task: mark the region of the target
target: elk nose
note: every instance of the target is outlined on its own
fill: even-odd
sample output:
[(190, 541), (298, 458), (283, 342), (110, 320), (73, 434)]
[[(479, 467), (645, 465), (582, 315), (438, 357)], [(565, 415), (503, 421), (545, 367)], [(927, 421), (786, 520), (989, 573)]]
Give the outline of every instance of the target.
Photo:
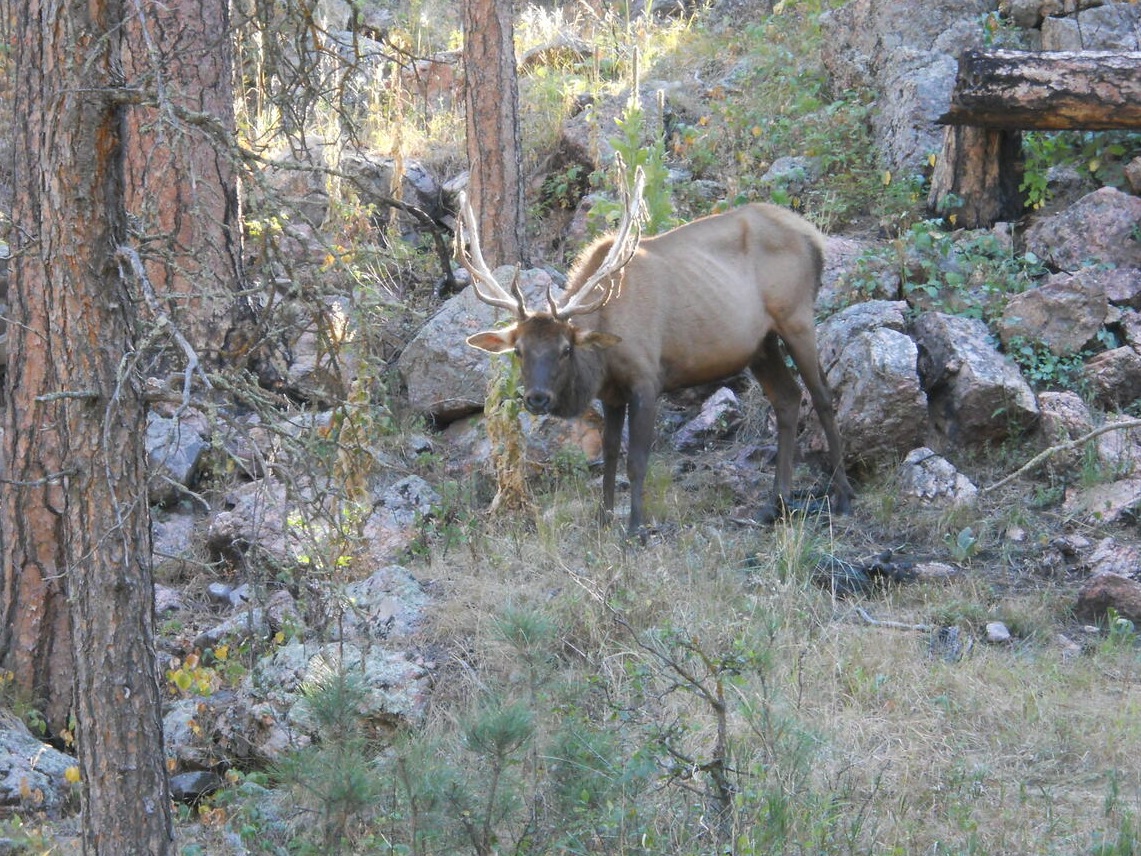
[(524, 398), (524, 403), (527, 410), (534, 414), (539, 415), (545, 414), (549, 410), (551, 403), (551, 395), (546, 391), (540, 390), (528, 391)]

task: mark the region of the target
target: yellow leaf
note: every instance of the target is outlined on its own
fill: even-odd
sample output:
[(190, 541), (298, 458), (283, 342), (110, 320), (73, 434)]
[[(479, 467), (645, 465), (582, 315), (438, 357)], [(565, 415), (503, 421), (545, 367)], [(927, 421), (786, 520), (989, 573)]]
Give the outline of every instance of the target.
[(217, 660), (224, 661), (228, 658), (228, 645), (223, 644), (214, 649), (214, 655)]
[(1100, 167), (1100, 158), (1094, 158), (1089, 161), (1088, 166), (1089, 171), (1092, 173), (1096, 172)]
[(892, 174), (890, 170), (884, 170), (882, 177), (882, 182), (884, 186), (890, 186), (892, 179)]
[(73, 784), (79, 783), (81, 779), (80, 770), (78, 766), (73, 765), (65, 769), (64, 778), (68, 783)]
[(285, 639), (284, 633), (282, 631), (278, 631), (274, 636), (274, 643), (280, 645), (284, 643)]
[(184, 670), (180, 669), (172, 674), (172, 680), (181, 692), (187, 692), (193, 684), (194, 680), (191, 674)]
[(928, 155), (928, 162), (929, 166), (934, 167), (937, 162), (937, 155), (933, 152)]

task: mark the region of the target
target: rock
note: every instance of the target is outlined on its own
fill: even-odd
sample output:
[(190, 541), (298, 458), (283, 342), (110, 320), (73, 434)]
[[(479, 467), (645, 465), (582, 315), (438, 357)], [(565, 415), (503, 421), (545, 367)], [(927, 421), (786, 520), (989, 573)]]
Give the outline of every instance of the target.
[(843, 351), (854, 338), (863, 333), (883, 328), (902, 333), (907, 331), (906, 315), (908, 307), (905, 301), (867, 300), (850, 306), (830, 316), (817, 326), (817, 336), (821, 367), (826, 374), (832, 372)]
[(1141, 268), (1141, 242), (1132, 239), (1133, 232), (1141, 218), (1141, 199), (1110, 187), (1103, 187), (1087, 195), (1058, 213), (1042, 217), (1027, 228), (1024, 235), (1025, 249), (1035, 254), (1052, 268), (1070, 272), (1101, 264), (1121, 268)]
[(703, 403), (700, 414), (685, 424), (675, 433), (672, 441), (675, 449), (682, 452), (698, 450), (711, 440), (720, 439), (732, 435), (740, 423), (742, 415), (740, 401), (732, 390), (726, 387), (721, 387)]
[(1141, 479), (1131, 478), (1084, 488), (1079, 486), (1067, 490), (1063, 510), (1067, 513), (1081, 518), (1090, 524), (1099, 525), (1137, 518), (1141, 510)]
[(1003, 622), (997, 621), (987, 623), (985, 628), (986, 634), (986, 641), (993, 644), (1004, 644), (1012, 641), (1012, 636), (1008, 628)]
[(65, 770), (76, 765), (77, 760), (36, 739), (21, 721), (10, 715), (0, 715), (0, 811), (22, 813), (43, 813), (50, 817), (59, 817), (68, 804), (72, 788), (65, 778)]
[[(837, 424), (844, 439), (845, 454), (848, 461), (862, 467), (873, 467), (888, 460), (898, 460), (898, 456), (923, 441), (928, 429), (927, 397), (921, 388), (916, 368), (918, 352), (914, 342), (907, 336), (886, 326), (858, 334), (847, 342), (839, 356), (825, 374), (830, 387), (835, 391), (834, 404)], [(811, 446), (822, 450), (825, 446), (822, 429), (813, 428)], [(813, 410), (811, 425), (818, 426), (818, 418)]]
[(1122, 576), (1133, 577), (1141, 573), (1141, 546), (1120, 542), (1112, 537), (1106, 537), (1094, 544), (1088, 556), (1084, 558), (1084, 563), (1092, 576), (1108, 573), (1114, 573)]
[(1075, 608), (1075, 614), (1084, 620), (1099, 621), (1105, 619), (1110, 609), (1114, 610), (1117, 616), (1136, 622), (1141, 622), (1141, 583), (1128, 577), (1113, 573), (1103, 573), (1091, 577), (1079, 592)]
[(424, 518), (430, 517), (441, 501), (440, 495), (429, 483), (419, 476), (407, 476), (385, 489), (378, 504), (386, 510), (394, 525), (403, 527), (410, 526)]
[(922, 169), (929, 153), (941, 151), (942, 131), (934, 121), (948, 108), (957, 70), (957, 57), (963, 49), (983, 47), (984, 29), (975, 23), (994, 8), (987, 0), (966, 0), (958, 5), (929, 0), (853, 0), (821, 16), (821, 25), (830, 48), (823, 56), (836, 91), (865, 88), (880, 94), (876, 110), (872, 112), (873, 133), (885, 164), (894, 171)]
[(1010, 298), (997, 325), (1001, 340), (1007, 348), (1018, 339), (1045, 345), (1052, 353), (1061, 356), (1070, 356), (1088, 346), (1102, 327), (1109, 309), (1102, 277), (1079, 274), (1058, 274), (1048, 277), (1043, 284)]
[(192, 424), (182, 420), (163, 417), (152, 411), (147, 413), (147, 425), (145, 443), (151, 475), (149, 490), (152, 503), (165, 506), (175, 504), (187, 494), (182, 488), (189, 488), (194, 480), (208, 443)]
[(1118, 347), (1095, 355), (1086, 361), (1083, 370), (1083, 376), (1090, 384), (1098, 401), (1111, 407), (1124, 406), (1136, 401), (1141, 395), (1141, 355), (1133, 347)]
[(990, 342), (986, 326), (979, 320), (928, 311), (915, 322), (913, 333), (919, 347), (919, 373), (928, 396), (934, 428), (953, 442), (974, 445), (998, 441), (1020, 433), (1034, 426), (1039, 416), (1038, 406), (1032, 391), (1016, 366), (1000, 354)]
[(152, 508), (151, 523), (153, 571), (156, 578), (168, 581), (175, 581), (191, 577), (202, 570), (205, 558), (199, 530), (201, 519), (198, 515), (178, 510), (182, 506), (168, 509)]
[(177, 589), (155, 583), (154, 588), (155, 596), (155, 613), (157, 617), (162, 618), (167, 614), (185, 609), (185, 604), (181, 592)]
[(1110, 2), (1103, 5), (1084, 4), (1080, 14), (1062, 17), (1050, 15), (1041, 21), (1041, 43), (1043, 51), (1138, 51), (1138, 32), (1141, 27), (1141, 9), (1132, 3)]
[(422, 621), (428, 598), (420, 582), (405, 568), (399, 565), (389, 565), (376, 571), (366, 579), (346, 585), (342, 599), (343, 611), (339, 621), (331, 621), (331, 626), (343, 631), (345, 639), (372, 640), (389, 639), (410, 634)]
[(927, 503), (942, 504), (957, 506), (972, 503), (977, 495), (977, 488), (949, 462), (928, 448), (922, 447), (909, 452), (900, 467), (898, 477), (901, 493), (916, 497)]
[[(1094, 427), (1089, 409), (1078, 394), (1067, 391), (1043, 391), (1037, 397), (1040, 414), (1035, 446), (1040, 450), (1059, 445), (1087, 434)], [(1086, 461), (1084, 449), (1074, 449), (1067, 452), (1055, 453), (1043, 464), (1048, 472), (1063, 475), (1073, 475), (1080, 471)]]
[[(1108, 301), (1112, 305), (1141, 310), (1141, 268), (1135, 267), (1120, 267), (1110, 270), (1102, 270), (1091, 272), (1086, 275), (1100, 276)], [(1140, 157), (1137, 162), (1141, 163)]]
[(219, 604), (231, 604), (230, 596), (235, 587), (227, 583), (218, 581), (208, 584), (206, 591), (208, 598), (212, 601)]
[(212, 771), (194, 771), (170, 776), (169, 784), (171, 797), (176, 802), (187, 804), (197, 804), (200, 800), (221, 788), (223, 783), (222, 777)]

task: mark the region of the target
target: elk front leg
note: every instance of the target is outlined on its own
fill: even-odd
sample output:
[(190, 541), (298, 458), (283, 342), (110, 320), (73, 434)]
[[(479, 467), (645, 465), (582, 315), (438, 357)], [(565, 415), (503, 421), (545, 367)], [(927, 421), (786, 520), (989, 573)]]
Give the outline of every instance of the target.
[(626, 417), (627, 407), (625, 403), (615, 405), (603, 402), (604, 421), (603, 428), (603, 493), (602, 504), (599, 510), (599, 519), (604, 525), (610, 521), (614, 507), (617, 467), (621, 449), (622, 430)]
[(648, 467), (649, 454), (653, 439), (656, 410), (657, 391), (649, 389), (634, 389), (629, 404), (629, 443), (627, 457), (627, 471), (630, 484), (630, 510), (628, 533), (633, 536), (639, 533), (644, 523), (644, 485)]

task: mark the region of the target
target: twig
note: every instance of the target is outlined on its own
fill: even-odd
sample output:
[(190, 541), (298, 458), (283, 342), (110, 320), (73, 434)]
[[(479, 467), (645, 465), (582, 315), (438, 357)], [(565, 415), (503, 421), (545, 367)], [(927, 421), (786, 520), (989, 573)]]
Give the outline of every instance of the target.
[(1141, 428), (1141, 419), (1103, 425), (1080, 437), (1048, 448), (1032, 458), (1020, 468), (997, 482), (981, 489), (984, 493), (993, 491), (1035, 468), (1053, 455), (1072, 450), (1081, 446), (1090, 440), (1110, 431)]
[(933, 626), (925, 624), (911, 624), (888, 620), (878, 620), (871, 617), (866, 610), (861, 607), (855, 607), (854, 612), (869, 625), (878, 627), (919, 632), (930, 632), (934, 629)]

